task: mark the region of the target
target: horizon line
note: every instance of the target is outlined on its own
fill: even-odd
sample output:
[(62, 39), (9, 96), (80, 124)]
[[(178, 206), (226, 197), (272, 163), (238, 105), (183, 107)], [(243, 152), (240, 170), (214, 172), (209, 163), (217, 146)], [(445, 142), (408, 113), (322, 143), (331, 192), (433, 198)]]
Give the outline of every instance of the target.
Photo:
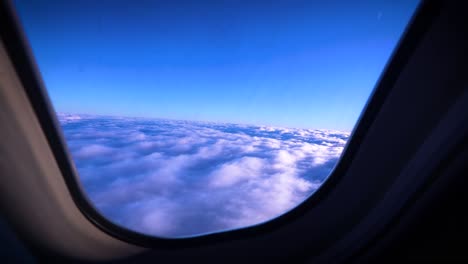
[(238, 122), (238, 123), (227, 121), (219, 121), (197, 120), (193, 120), (174, 118), (146, 116), (133, 116), (129, 115), (101, 114), (79, 113), (56, 111), (55, 112), (58, 118), (60, 114), (61, 115), (71, 115), (84, 116), (89, 115), (87, 116), (110, 117), (128, 118), (141, 119), (148, 119), (159, 120), (176, 121), (194, 122), (207, 123), (222, 124), (241, 125), (263, 127), (277, 128), (290, 129), (314, 130), (324, 130), (342, 132), (351, 134), (353, 129), (349, 130), (345, 130), (326, 128), (294, 127), (275, 125), (260, 124), (256, 124), (244, 122)]

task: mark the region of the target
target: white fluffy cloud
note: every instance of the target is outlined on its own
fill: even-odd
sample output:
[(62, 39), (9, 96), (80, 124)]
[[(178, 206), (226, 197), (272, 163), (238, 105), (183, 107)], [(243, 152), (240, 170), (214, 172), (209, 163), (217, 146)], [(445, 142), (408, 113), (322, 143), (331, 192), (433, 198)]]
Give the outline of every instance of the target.
[(335, 165), (349, 136), (347, 132), (324, 130), (297, 129), (200, 122), (74, 115), (60, 114), (59, 119), (87, 195), (99, 210), (109, 219), (130, 229), (147, 234), (166, 237), (180, 237), (221, 231), (260, 223), (280, 215), (295, 207), (314, 192), (324, 181)]

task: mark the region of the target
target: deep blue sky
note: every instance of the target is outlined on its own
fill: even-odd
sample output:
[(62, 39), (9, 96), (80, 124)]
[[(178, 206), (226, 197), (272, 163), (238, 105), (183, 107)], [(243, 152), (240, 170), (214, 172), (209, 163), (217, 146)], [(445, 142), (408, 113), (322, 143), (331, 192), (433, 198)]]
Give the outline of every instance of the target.
[(122, 115), (276, 125), (294, 127), (351, 130), (393, 50), (417, 5), (417, 1), (310, 1), (234, 1), (122, 1), (106, 0), (66, 1), (16, 0), (16, 4), (25, 29), (54, 106), (58, 112)]

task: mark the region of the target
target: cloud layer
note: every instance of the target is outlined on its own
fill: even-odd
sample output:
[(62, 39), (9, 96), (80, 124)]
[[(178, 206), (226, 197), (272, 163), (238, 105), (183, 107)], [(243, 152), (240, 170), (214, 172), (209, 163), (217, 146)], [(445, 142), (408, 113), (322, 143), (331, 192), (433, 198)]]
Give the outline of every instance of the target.
[(296, 129), (273, 127), (200, 122), (60, 114), (59, 117), (69, 149), (74, 160), (84, 188), (89, 198), (100, 212), (114, 222), (135, 231), (162, 237), (183, 237), (215, 232), (258, 224), (280, 215), (295, 207), (320, 187), (335, 165), (350, 133), (328, 130)]

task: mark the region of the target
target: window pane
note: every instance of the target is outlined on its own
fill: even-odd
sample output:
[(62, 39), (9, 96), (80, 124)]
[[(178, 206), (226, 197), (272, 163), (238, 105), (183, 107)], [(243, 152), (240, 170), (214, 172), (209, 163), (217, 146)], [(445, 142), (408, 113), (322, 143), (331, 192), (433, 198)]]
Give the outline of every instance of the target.
[(322, 185), (336, 165), (358, 117), (375, 84), (417, 5), (416, 1), (208, 1), (36, 1), (16, 0), (16, 5), (59, 120), (83, 188), (96, 209), (111, 221), (134, 231), (161, 237), (185, 237), (240, 228), (265, 222), (289, 211), (309, 197)]

